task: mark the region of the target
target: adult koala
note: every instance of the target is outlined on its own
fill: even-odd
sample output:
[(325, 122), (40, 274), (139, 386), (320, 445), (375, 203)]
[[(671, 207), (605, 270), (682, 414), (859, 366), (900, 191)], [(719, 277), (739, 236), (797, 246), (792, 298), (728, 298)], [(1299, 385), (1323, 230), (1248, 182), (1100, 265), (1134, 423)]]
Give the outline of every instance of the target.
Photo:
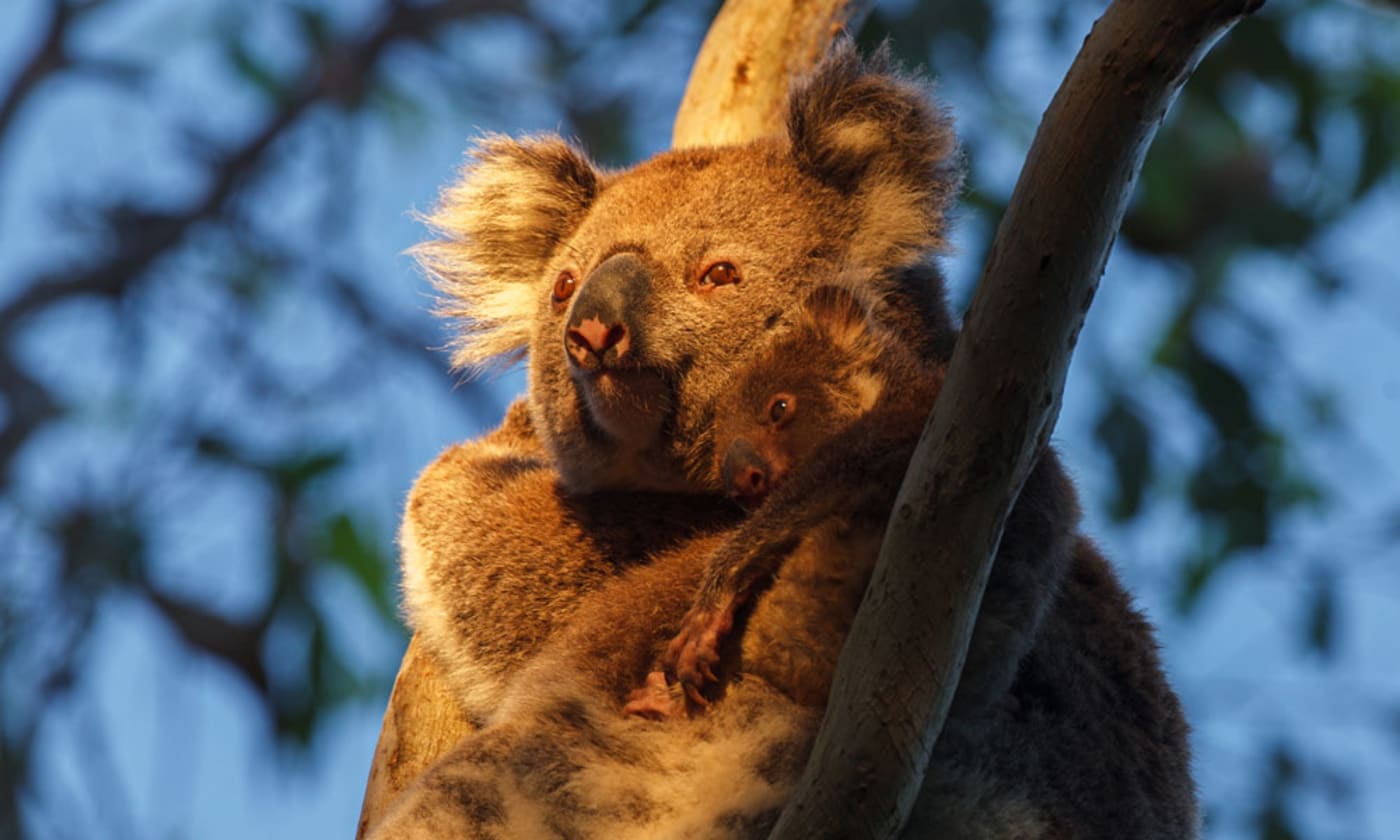
[(738, 368), (757, 353), (815, 283), (843, 274), (866, 277), (873, 293), (899, 302), (899, 332), (927, 358), (947, 359), (955, 337), (940, 278), (926, 259), (944, 245), (945, 212), (960, 183), (953, 130), (922, 87), (889, 71), (883, 54), (866, 66), (846, 43), (791, 95), (787, 134), (739, 146), (667, 152), (621, 173), (602, 172), (557, 136), (483, 139), (428, 221), (441, 237), (416, 251), (448, 299), (443, 312), (463, 322), (454, 362), (475, 369), (499, 359), (528, 355), (529, 392), (494, 433), (448, 450), (421, 475), (409, 498), (401, 532), (404, 590), (409, 622), (445, 667), (470, 716), (483, 721), (500, 701), (506, 681), (570, 615), (580, 598), (628, 566), (693, 537), (731, 526), (738, 516), (710, 471), (713, 404)]
[[(424, 472), (410, 498), (402, 531), (405, 597), (411, 621), (471, 716), (488, 727), (431, 770), (380, 830), (385, 837), (427, 837), (468, 828), (486, 837), (523, 814), (531, 836), (614, 836), (623, 823), (648, 836), (763, 836), (802, 762), (817, 713), (748, 679), (698, 721), (658, 724), (611, 715), (646, 666), (647, 643), (675, 635), (692, 595), (667, 584), (694, 578), (696, 546), (732, 548), (746, 534), (778, 531), (761, 507), (743, 527), (719, 494), (712, 429), (716, 402), (739, 372), (791, 326), (794, 311), (814, 286), (835, 277), (858, 278), (872, 298), (888, 303), (885, 328), (925, 360), (946, 361), (955, 337), (940, 278), (927, 259), (943, 245), (946, 207), (958, 184), (952, 128), (919, 85), (890, 71), (882, 55), (864, 65), (846, 43), (791, 95), (787, 134), (739, 146), (665, 153), (619, 174), (601, 172), (559, 138), (486, 138), (430, 220), (442, 237), (418, 252), (449, 297), (447, 313), (465, 322), (455, 361), (466, 368), (528, 353), (531, 390), (496, 433), (448, 451)], [(1073, 537), (1078, 510), (1066, 481), (1050, 504), (1018, 502), (1032, 526), (1004, 539), (979, 617), (970, 664), (910, 826), (913, 836), (1039, 837), (1190, 836), (1196, 825), (1183, 721), (1156, 659), (1150, 633), (1091, 544)], [(616, 706), (577, 705), (578, 697), (600, 697), (540, 675), (541, 663), (570, 662), (572, 650), (605, 656), (616, 648), (631, 658), (604, 669)], [(688, 819), (683, 800), (625, 795), (639, 772), (695, 799), (715, 800), (697, 780), (731, 778), (739, 765), (749, 769), (729, 790), (744, 807)], [(610, 603), (619, 583), (651, 575), (661, 581), (644, 636), (627, 637), (640, 602)], [(576, 617), (610, 609), (618, 616), (580, 636)], [(597, 628), (618, 627), (618, 644), (599, 643)], [(579, 797), (576, 785), (617, 795)]]

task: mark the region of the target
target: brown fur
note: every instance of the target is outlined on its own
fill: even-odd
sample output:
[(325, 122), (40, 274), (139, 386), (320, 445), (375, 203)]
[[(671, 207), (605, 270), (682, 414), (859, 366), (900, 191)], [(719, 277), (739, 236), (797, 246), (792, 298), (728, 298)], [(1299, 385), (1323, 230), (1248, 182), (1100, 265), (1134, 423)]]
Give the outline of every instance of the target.
[[(735, 374), (802, 325), (796, 306), (819, 281), (846, 276), (858, 295), (881, 304), (881, 348), (902, 347), (927, 370), (948, 359), (954, 335), (937, 272), (924, 261), (943, 245), (946, 205), (957, 186), (952, 129), (918, 85), (875, 60), (867, 67), (847, 44), (793, 94), (787, 135), (736, 147), (667, 153), (620, 174), (601, 172), (559, 138), (485, 140), (429, 220), (442, 236), (419, 251), (464, 327), (456, 361), (467, 368), (526, 353), (530, 393), (493, 435), (449, 450), (426, 470), (411, 494), (401, 535), (407, 612), (473, 715), (492, 724), (446, 757), (409, 792), (375, 836), (761, 836), (771, 824), (806, 754), (841, 629), (817, 620), (810, 643), (795, 644), (794, 620), (825, 604), (815, 576), (798, 574), (806, 556), (816, 574), (829, 559), (803, 546), (835, 546), (829, 557), (852, 559), (836, 610), (849, 615), (867, 566), (881, 498), (902, 473), (908, 451), (848, 432), (838, 458), (816, 453), (743, 525), (721, 500), (713, 429)], [(945, 829), (945, 836), (1047, 837), (1085, 822), (1094, 797), (1113, 799), (1101, 812), (1143, 813), (1154, 795), (1173, 816), (1191, 801), (1181, 718), (1153, 656), (1150, 634), (1119, 591), (1062, 585), (1076, 516), (1071, 488), (1047, 455), (1014, 510), (978, 625), (965, 682), (914, 823)], [(746, 563), (765, 546), (777, 560), (798, 548), (741, 633), (740, 678), (706, 716), (661, 724), (621, 717), (617, 704), (680, 624), (712, 555)], [(1050, 779), (1046, 771), (1094, 780), (1103, 753), (1156, 720), (1162, 734), (1139, 791)], [(626, 325), (626, 354), (600, 375), (570, 353), (570, 330), (584, 319), (606, 320)], [(1042, 726), (1009, 723), (1025, 704), (1015, 689), (1044, 660), (1045, 685), (1032, 687), (1057, 716)], [(741, 282), (707, 287), (700, 278), (717, 261), (734, 265)], [(577, 291), (561, 302), (551, 295), (564, 271), (577, 278)], [(870, 382), (854, 380), (852, 405), (866, 406)], [(778, 664), (782, 645), (817, 657)], [(856, 516), (832, 512), (857, 491)], [(844, 531), (858, 538), (845, 546), (825, 540)], [(1107, 695), (1085, 696), (1105, 678)]]
[[(713, 406), (736, 370), (762, 348), (818, 280), (849, 272), (873, 293), (898, 301), (900, 336), (929, 357), (947, 357), (954, 336), (939, 276), (921, 257), (943, 246), (944, 213), (957, 183), (952, 126), (915, 83), (878, 64), (868, 70), (848, 45), (793, 94), (788, 134), (737, 147), (667, 152), (622, 173), (600, 172), (577, 150), (556, 137), (483, 139), (428, 221), (441, 236), (417, 252), (445, 295), (443, 309), (463, 323), (456, 361), (472, 369), (528, 351), (530, 393), (500, 429), (484, 439), (453, 447), (425, 470), (410, 496), (400, 536), (407, 618), (444, 664), (471, 715), (485, 719), (502, 695), (506, 679), (570, 614), (576, 600), (625, 566), (679, 540), (729, 523), (711, 466)], [(626, 255), (645, 275), (624, 312), (630, 330), (628, 358), (604, 376), (584, 368), (567, 352), (569, 325), (595, 314), (589, 307), (618, 255)], [(735, 265), (741, 282), (705, 289), (698, 277), (717, 260)], [(557, 277), (567, 270), (579, 278), (578, 291), (561, 306), (552, 297)], [(690, 503), (676, 496), (613, 498), (609, 492), (691, 493)], [(850, 135), (883, 125), (878, 137), (852, 147)], [(892, 190), (918, 199), (885, 204), (879, 196)]]
[[(750, 520), (727, 532), (682, 544), (586, 596), (572, 617), (515, 678), (494, 725), (446, 759), (400, 806), (382, 836), (423, 836), (413, 831), (441, 830), (445, 812), (465, 830), (499, 829), (501, 837), (764, 837), (802, 768), (841, 645), (869, 574), (893, 496), (942, 373), (869, 325), (849, 294), (819, 295), (717, 405), (717, 439), (726, 445), (753, 430), (772, 392), (796, 395), (800, 415), (784, 432), (809, 423), (792, 441), (793, 471)], [(1049, 452), (1031, 477), (1008, 523), (950, 720), (933, 756), (908, 835), (995, 838), (1118, 837), (1172, 838), (1192, 836), (1196, 819), (1186, 763), (1185, 726), (1156, 660), (1151, 634), (1090, 544), (1073, 536), (1078, 514), (1071, 488)], [(694, 591), (707, 604), (738, 586), (757, 598), (723, 672), (732, 679), (725, 696), (699, 717), (654, 724), (620, 718), (617, 700), (681, 623)], [(724, 779), (730, 798), (692, 795)], [(872, 381), (879, 392), (873, 405), (862, 400)]]
[[(767, 476), (760, 495), (774, 494), (709, 560), (696, 600), (662, 662), (673, 672), (677, 670), (695, 702), (704, 705), (705, 672), (724, 664), (723, 672), (758, 676), (802, 705), (824, 706), (838, 654), (873, 567), (886, 519), (910, 452), (943, 381), (942, 364), (920, 358), (887, 329), (874, 329), (858, 294), (842, 287), (823, 287), (809, 296), (798, 316), (795, 329), (770, 345), (716, 404), (714, 472), (722, 475), (738, 464)], [(628, 710), (665, 716), (684, 709), (641, 691)], [(728, 478), (734, 496), (756, 502), (740, 473)], [(721, 657), (720, 644), (738, 620), (730, 656)], [(772, 405), (780, 397), (787, 408), (779, 421), (770, 416)]]
[[(462, 323), (455, 362), (473, 369), (529, 351), (530, 404), (536, 432), (571, 491), (616, 488), (710, 491), (704, 472), (692, 469), (696, 449), (704, 450), (712, 403), (733, 371), (817, 280), (852, 270), (881, 290), (898, 288), (912, 309), (928, 315), (929, 323), (910, 323), (909, 339), (946, 349), (952, 333), (937, 279), (922, 271), (912, 280), (899, 274), (943, 246), (946, 208), (958, 185), (954, 136), (948, 118), (932, 106), (921, 88), (879, 66), (867, 70), (851, 48), (843, 48), (792, 98), (789, 135), (759, 140), (744, 146), (667, 152), (622, 173), (601, 173), (581, 152), (552, 135), (515, 140), (492, 135), (478, 143), (458, 183), (447, 189), (427, 221), (442, 236), (416, 251), (446, 297), (442, 310)], [(613, 400), (560, 353), (567, 323), (581, 314), (577, 306), (600, 264), (620, 252), (634, 255), (647, 269), (647, 294), (629, 314), (641, 331), (622, 396)], [(742, 282), (707, 291), (696, 285), (702, 270), (719, 260), (736, 265)], [(550, 300), (555, 278), (565, 270), (577, 275), (581, 291), (562, 309)], [(615, 413), (644, 413), (656, 421), (623, 437), (609, 432)]]
[[(1177, 838), (1194, 836), (1198, 822), (1185, 725), (1179, 704), (1162, 675), (1153, 634), (1093, 545), (1075, 534), (1079, 513), (1074, 491), (1051, 450), (1035, 466), (1007, 522), (946, 728), (934, 751), (908, 836), (1092, 838)], [(741, 379), (732, 401), (721, 400), (716, 426), (720, 446), (767, 435), (783, 457), (799, 465), (712, 557), (692, 606), (665, 659), (695, 688), (706, 685), (705, 672), (761, 679), (801, 705), (824, 705), (842, 642), (864, 591), (899, 484), (943, 374), (870, 325), (848, 295), (823, 295), (818, 311), (791, 337), (778, 342)], [(798, 416), (776, 433), (763, 413), (773, 394), (795, 395)], [(737, 644), (715, 646), (730, 614), (755, 598), (749, 619), (736, 625)], [(854, 410), (862, 379), (880, 382), (879, 397), (867, 410)]]

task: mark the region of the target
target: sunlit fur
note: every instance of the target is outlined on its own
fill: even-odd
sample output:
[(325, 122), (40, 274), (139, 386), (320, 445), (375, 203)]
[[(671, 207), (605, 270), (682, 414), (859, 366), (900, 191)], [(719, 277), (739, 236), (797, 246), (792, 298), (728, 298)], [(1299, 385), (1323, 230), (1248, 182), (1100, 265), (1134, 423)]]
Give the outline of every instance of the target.
[(558, 137), (545, 135), (519, 140), (493, 133), (478, 140), (456, 182), (443, 190), (436, 207), (424, 219), (438, 237), (411, 250), (443, 296), (439, 314), (458, 321), (461, 328), (454, 342), (454, 364), (465, 369), (480, 369), (500, 357), (519, 357), (527, 348), (537, 295), (548, 259), (573, 231), (602, 186), (603, 177), (582, 153)]
[[(501, 695), (504, 681), (565, 620), (579, 597), (656, 549), (733, 522), (711, 467), (714, 401), (772, 336), (790, 328), (797, 304), (816, 283), (844, 276), (850, 285), (898, 302), (897, 334), (931, 358), (946, 357), (954, 336), (939, 275), (927, 265), (927, 254), (942, 247), (945, 211), (958, 182), (952, 126), (920, 85), (887, 69), (867, 73), (852, 47), (845, 45), (792, 94), (788, 134), (737, 147), (665, 153), (622, 173), (600, 173), (579, 150), (554, 136), (482, 138), (428, 220), (438, 237), (414, 250), (443, 293), (441, 308), (459, 327), (455, 360), (471, 370), (524, 353), (530, 370), (529, 394), (500, 429), (480, 440), (451, 447), (423, 472), (409, 498), (400, 535), (406, 612), (411, 625), (440, 660), (472, 716), (483, 718)], [(552, 302), (553, 281), (565, 269), (582, 279), (618, 247), (642, 253), (654, 274), (652, 289), (633, 314), (645, 330), (637, 355), (666, 385), (633, 410), (659, 417), (652, 439), (610, 440), (590, 417), (584, 384), (568, 364), (562, 333), (571, 311)], [(917, 192), (920, 200), (888, 209), (906, 220), (871, 224), (867, 198), (883, 186)], [(738, 266), (741, 282), (702, 294), (692, 280), (719, 258)], [(842, 125), (866, 126), (885, 124), (883, 136), (849, 149), (822, 139)], [(603, 492), (647, 492), (634, 513)], [(857, 270), (873, 253), (899, 257)], [(674, 495), (708, 493), (700, 503)]]
[[(723, 700), (703, 716), (660, 723), (621, 716), (622, 699), (654, 663), (662, 645), (675, 631), (712, 557), (736, 536), (730, 527), (659, 552), (649, 564), (632, 568), (582, 600), (569, 621), (488, 698), (480, 685), (472, 699), (492, 705), (486, 728), (457, 747), (406, 794), (376, 831), (375, 838), (473, 837), (754, 838), (766, 835), (798, 779), (815, 734), (835, 658), (878, 545), (879, 528), (851, 535), (835, 524), (813, 530), (750, 619), (742, 647), (743, 679), (730, 682)], [(826, 296), (811, 298), (743, 376), (734, 377), (718, 399), (717, 428), (734, 429), (754, 413), (746, 402), (781, 369), (792, 370), (794, 360), (821, 360), (819, 369), (798, 372), (830, 398), (831, 415), (813, 419), (821, 436), (827, 439), (863, 416), (870, 388), (927, 406), (936, 390), (938, 369), (918, 362), (893, 334), (874, 331), (849, 294), (841, 291), (833, 306)], [(885, 389), (890, 374), (909, 380)]]
[[(742, 146), (666, 153), (619, 173), (603, 173), (558, 137), (485, 138), (429, 219), (438, 236), (416, 252), (444, 294), (442, 309), (460, 326), (456, 363), (470, 370), (524, 355), (530, 375), (529, 394), (488, 437), (449, 448), (421, 474), (407, 501), (401, 534), (406, 612), (469, 717), (487, 727), (422, 776), (375, 837), (480, 836), (677, 836), (762, 837), (806, 753), (816, 713), (758, 674), (764, 657), (752, 652), (742, 662), (755, 676), (734, 685), (711, 717), (663, 724), (621, 718), (617, 706), (676, 630), (713, 554), (743, 550), (755, 534), (777, 533), (790, 516), (758, 510), (742, 527), (714, 472), (719, 401), (774, 343), (804, 329), (800, 305), (817, 284), (839, 282), (881, 307), (882, 340), (935, 367), (949, 359), (955, 335), (932, 254), (945, 248), (947, 208), (959, 182), (952, 127), (921, 83), (891, 69), (883, 56), (863, 64), (847, 42), (793, 92), (786, 134)], [(1047, 614), (1068, 611), (1105, 629), (1132, 690), (1175, 703), (1160, 676), (1150, 633), (1088, 543), (1075, 543), (1075, 575), (1063, 580), (1064, 552), (1044, 550), (1074, 516), (1073, 489), (1056, 479), (1030, 513), (1016, 553), (999, 557), (995, 573), (1009, 576), (1002, 610), (990, 590), (978, 630), (1001, 678), (970, 682), (996, 695), (1039, 640), (1069, 665), (1025, 660), (1056, 688), (1066, 673), (1094, 684), (1080, 653), (1099, 642), (1084, 628), (1037, 632)], [(1073, 826), (1042, 819), (1045, 792), (1003, 782), (1005, 758), (1083, 756), (1110, 741), (1149, 738), (1121, 713), (1093, 721), (1088, 733), (996, 724), (999, 741), (968, 740), (957, 732), (940, 742), (962, 752), (931, 778), (915, 820), (948, 836), (1071, 837)], [(619, 249), (640, 255), (652, 285), (628, 314), (646, 332), (633, 343), (654, 387), (627, 410), (656, 412), (647, 436), (616, 439), (590, 415), (588, 381), (569, 368), (563, 330), (580, 295), (560, 307), (549, 299), (558, 273), (572, 270), (585, 287), (591, 271)], [(1178, 784), (1185, 770), (1184, 724), (1168, 711), (1156, 731), (1165, 747), (1144, 749), (1153, 785)], [(847, 410), (859, 411), (898, 391), (868, 370), (851, 377)], [(699, 291), (694, 278), (718, 259), (736, 265), (741, 283)], [(1105, 764), (1087, 769), (1073, 803), (1105, 791)], [(816, 546), (845, 526), (833, 521), (800, 535)], [(769, 593), (772, 604), (785, 579), (799, 598), (804, 589), (790, 568)], [(748, 625), (757, 640), (764, 624), (761, 601)], [(732, 780), (720, 795), (705, 795), (710, 779)], [(1070, 596), (1089, 599), (1089, 608), (1051, 602)], [(871, 554), (868, 530), (865, 535), (851, 556)], [(860, 488), (835, 479), (832, 494)], [(1141, 798), (1122, 804), (1135, 814)]]

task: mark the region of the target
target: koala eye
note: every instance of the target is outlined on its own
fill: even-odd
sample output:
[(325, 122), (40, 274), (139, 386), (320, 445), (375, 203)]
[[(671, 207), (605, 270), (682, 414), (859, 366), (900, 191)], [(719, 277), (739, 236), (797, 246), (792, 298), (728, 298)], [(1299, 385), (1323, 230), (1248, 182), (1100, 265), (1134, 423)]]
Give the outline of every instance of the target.
[(577, 285), (577, 279), (571, 271), (563, 271), (557, 276), (552, 293), (552, 300), (555, 305), (559, 306), (566, 302), (575, 292)]
[(716, 287), (738, 283), (741, 278), (733, 263), (723, 262), (717, 262), (708, 267), (700, 278), (699, 285), (703, 287)]
[(796, 398), (790, 394), (783, 393), (773, 396), (769, 402), (766, 413), (770, 422), (780, 427), (790, 421), (795, 414), (796, 404)]

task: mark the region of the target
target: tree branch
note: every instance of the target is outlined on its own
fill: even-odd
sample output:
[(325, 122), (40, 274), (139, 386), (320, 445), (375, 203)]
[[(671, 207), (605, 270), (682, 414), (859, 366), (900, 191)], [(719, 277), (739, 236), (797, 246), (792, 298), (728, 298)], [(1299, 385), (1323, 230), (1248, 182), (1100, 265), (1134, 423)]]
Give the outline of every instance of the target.
[(418, 636), (413, 635), (406, 650), (387, 705), (366, 785), (356, 836), (362, 839), (403, 790), (442, 755), (473, 730), (472, 724), (449, 692), (436, 660), (423, 646)]
[(817, 3), (793, 0), (727, 0), (712, 23), (696, 59), (673, 129), (673, 148), (738, 144), (783, 130), (789, 82), (814, 68), (841, 31), (856, 32), (873, 5), (873, 0), (821, 0)]
[(69, 26), (73, 19), (75, 9), (63, 0), (51, 0), (49, 23), (35, 50), (22, 65), (13, 82), (0, 98), (0, 142), (6, 135), (10, 125), (23, 103), (45, 78), (69, 66), (70, 61), (65, 49), (65, 41)]
[(1208, 47), (1237, 20), (1262, 6), (1262, 0), (1117, 0), (1097, 22), (1047, 111), (997, 233), (945, 383), (900, 491), (873, 579), (843, 651), (827, 715), (798, 790), (773, 832), (773, 838), (884, 838), (895, 836), (907, 819), (954, 694), (1006, 513), (1055, 424), (1068, 363), (1147, 147), (1174, 97)]
[(166, 595), (144, 582), (141, 591), (190, 648), (230, 666), (247, 680), (261, 697), (269, 692), (268, 678), (262, 659), (262, 649), (269, 622), (267, 614), (248, 621), (238, 621), (224, 617), (194, 602)]

